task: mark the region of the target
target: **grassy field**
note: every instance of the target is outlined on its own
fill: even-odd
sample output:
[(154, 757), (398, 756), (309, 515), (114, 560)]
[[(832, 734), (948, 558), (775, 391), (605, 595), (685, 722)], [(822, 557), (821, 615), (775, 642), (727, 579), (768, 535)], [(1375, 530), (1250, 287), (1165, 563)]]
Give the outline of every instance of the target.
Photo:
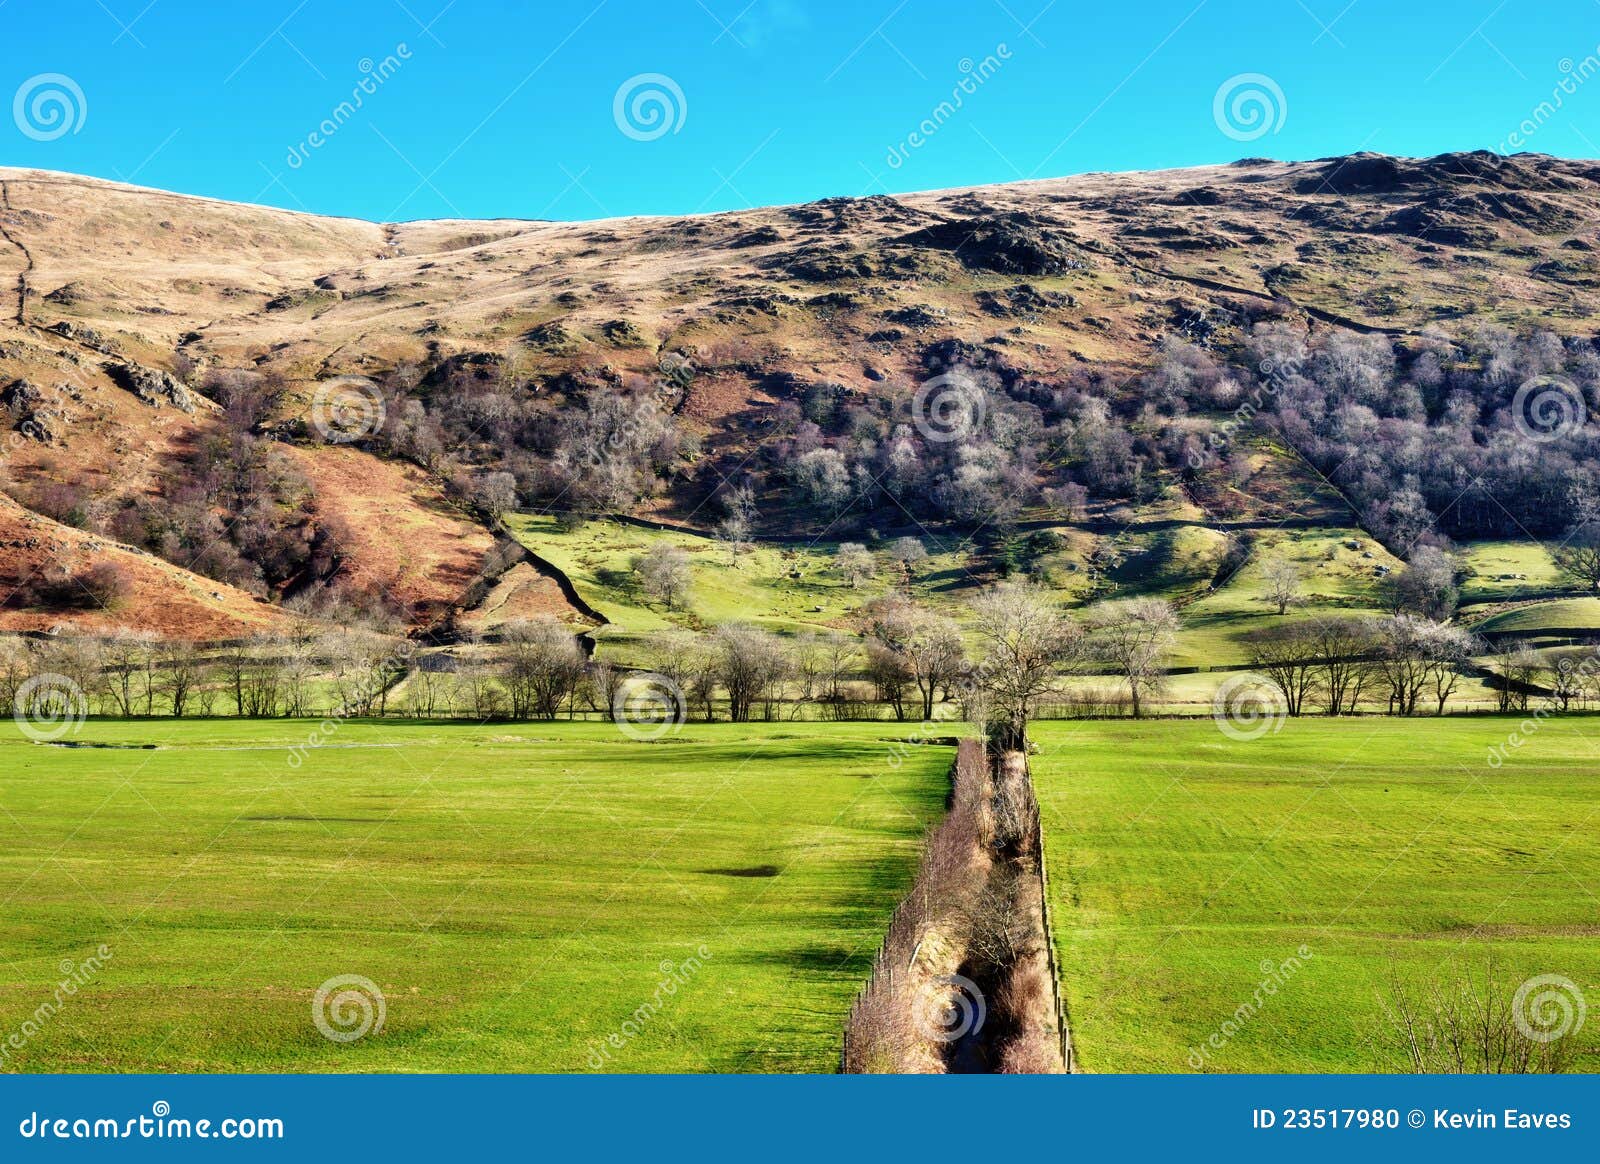
[(1529, 595), (1570, 588), (1572, 583), (1561, 575), (1545, 545), (1531, 541), (1496, 540), (1467, 543), (1458, 547), (1456, 553), (1466, 576), (1461, 584), (1463, 604), (1512, 600)]
[[(565, 573), (581, 596), (614, 623), (601, 637), (621, 637), (679, 626), (702, 628), (739, 620), (784, 633), (844, 626), (854, 608), (893, 589), (902, 574), (882, 553), (877, 576), (854, 589), (832, 565), (837, 543), (760, 544), (740, 556), (735, 568), (725, 545), (694, 533), (661, 531), (607, 521), (590, 522), (575, 530), (562, 529), (552, 517), (509, 514), (507, 524), (519, 540)], [(645, 599), (630, 575), (630, 561), (661, 541), (675, 545), (689, 553), (692, 582), (689, 595), (677, 611)], [(965, 553), (935, 553), (914, 568), (909, 594), (936, 607), (952, 603), (945, 592), (971, 582), (964, 569)]]
[[(215, 721), (85, 724), (77, 740), (154, 747), (61, 749), (31, 744), (9, 731), (0, 742), (0, 816), (9, 828), (0, 863), (0, 928), (7, 940), (0, 980), (0, 1034), (17, 1030), (53, 992), (63, 964), (83, 963), (103, 942), (113, 956), (0, 1070), (585, 1071), (827, 1071), (836, 1067), (841, 1023), (915, 864), (924, 827), (941, 809), (950, 749), (929, 747), (897, 760), (882, 725), (692, 725), (657, 745), (629, 741), (610, 725), (344, 724), (324, 747), (291, 762), (312, 723)], [(312, 1023), (313, 994), (326, 979), (351, 973), (373, 980), (386, 997), (383, 1029), (352, 1043), (329, 1042)]]
[[(1223, 1046), (1206, 1050), (1205, 1069), (1223, 1071), (1362, 1071), (1378, 1067), (1382, 1001), (1396, 978), (1410, 985), (1492, 973), (1511, 988), (1533, 974), (1559, 974), (1600, 998), (1600, 831), (1600, 719), (1547, 720), (1495, 768), (1486, 761), (1516, 725), (1512, 719), (1485, 718), (1440, 722), (1295, 720), (1259, 740), (1230, 741), (1210, 722), (1041, 724), (1033, 766), (1042, 812), (1064, 991), (1082, 1064), (1090, 1071), (1188, 1071), (1191, 1052), (1220, 1032)], [(1600, 1071), (1600, 1028), (1592, 1016), (1576, 1038), (1578, 1070)], [(1236, 1008), (1253, 1001), (1269, 961), (1279, 968), (1259, 1010), (1238, 1023)], [(1303, 945), (1312, 953), (1298, 968), (1281, 968)]]
[(1581, 631), (1600, 626), (1600, 598), (1579, 597), (1522, 605), (1485, 620), (1475, 629), (1485, 633), (1513, 633), (1531, 638), (1577, 630)]

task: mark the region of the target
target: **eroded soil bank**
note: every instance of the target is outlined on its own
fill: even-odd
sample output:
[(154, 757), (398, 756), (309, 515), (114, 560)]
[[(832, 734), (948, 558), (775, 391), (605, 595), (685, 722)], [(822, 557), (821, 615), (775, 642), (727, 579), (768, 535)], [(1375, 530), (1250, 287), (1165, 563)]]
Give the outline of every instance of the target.
[(1060, 1073), (1071, 1069), (1071, 1056), (1047, 926), (1038, 812), (1023, 752), (987, 755), (980, 740), (964, 740), (958, 747), (947, 814), (932, 831), (912, 890), (897, 908), (869, 981), (855, 1003), (845, 1029), (843, 1072), (965, 1073)]

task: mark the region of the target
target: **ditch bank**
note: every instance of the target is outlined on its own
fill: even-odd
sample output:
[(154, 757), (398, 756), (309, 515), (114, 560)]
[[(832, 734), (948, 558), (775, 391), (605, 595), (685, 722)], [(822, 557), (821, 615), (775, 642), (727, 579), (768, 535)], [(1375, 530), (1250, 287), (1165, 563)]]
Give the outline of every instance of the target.
[(897, 907), (867, 983), (854, 1004), (846, 1024), (841, 1069), (844, 1073), (1060, 1073), (1071, 1070), (1072, 1057), (1047, 921), (1046, 887), (1041, 863), (1039, 813), (1023, 753), (987, 754), (981, 741), (962, 740), (953, 767), (946, 815), (929, 834), (923, 858), (910, 891)]

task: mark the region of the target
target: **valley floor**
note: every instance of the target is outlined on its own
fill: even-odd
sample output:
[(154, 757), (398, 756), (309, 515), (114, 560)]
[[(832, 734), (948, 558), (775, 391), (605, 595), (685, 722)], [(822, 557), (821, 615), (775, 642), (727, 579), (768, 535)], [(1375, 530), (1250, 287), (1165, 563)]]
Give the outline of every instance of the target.
[[(905, 726), (888, 723), (689, 724), (655, 744), (628, 739), (610, 724), (345, 723), (310, 748), (307, 721), (89, 721), (69, 748), (0, 739), (0, 934), (0, 1071), (834, 1071), (842, 1024), (945, 799), (951, 748), (899, 744)], [(1554, 975), (1599, 1004), (1600, 740), (1592, 719), (1546, 720), (1512, 747), (1513, 718), (1290, 720), (1257, 740), (1228, 739), (1210, 719), (1036, 723), (1032, 766), (1043, 823), (1054, 938), (1078, 1062), (1085, 1071), (1367, 1071), (1401, 1067), (1385, 1012), (1396, 991), (1490, 983), (1503, 996), (1534, 976)], [(1600, 1024), (1569, 1033), (1570, 1069), (1600, 1071)]]
[[(694, 725), (656, 745), (627, 740), (611, 725), (344, 724), (318, 748), (306, 749), (309, 721), (91, 721), (77, 741), (154, 747), (68, 749), (32, 744), (10, 731), (0, 743), (0, 934), (0, 1036), (22, 1032), (0, 1071), (829, 1071), (837, 1066), (841, 1024), (915, 865), (924, 829), (942, 808), (951, 748), (894, 749), (881, 725)], [(325, 992), (320, 1015), (338, 1036), (369, 1028), (353, 1042), (324, 1037), (315, 1020), (319, 986), (353, 976)], [(57, 1008), (58, 982), (76, 980)]]
[[(1042, 815), (1063, 989), (1080, 1066), (1095, 1072), (1189, 1071), (1268, 1072), (1393, 1070), (1400, 1066), (1396, 1033), (1385, 1015), (1400, 992), (1415, 998), (1438, 986), (1456, 998), (1464, 987), (1508, 1005), (1518, 985), (1541, 974), (1567, 980), (1554, 988), (1575, 1012), (1585, 997), (1600, 1003), (1600, 737), (1592, 720), (1545, 721), (1514, 747), (1515, 717), (1437, 721), (1291, 719), (1260, 739), (1229, 740), (1210, 722), (1037, 724), (1033, 772)], [(1572, 1070), (1600, 1071), (1600, 1025), (1568, 1032)]]

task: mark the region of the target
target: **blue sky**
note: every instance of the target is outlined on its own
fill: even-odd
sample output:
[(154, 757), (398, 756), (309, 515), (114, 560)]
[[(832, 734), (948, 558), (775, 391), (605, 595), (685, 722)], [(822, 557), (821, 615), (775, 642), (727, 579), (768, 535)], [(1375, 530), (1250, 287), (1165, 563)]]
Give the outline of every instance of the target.
[(1185, 166), (1252, 156), (1308, 158), (1367, 149), (1407, 155), (1503, 146), (1525, 120), (1536, 123), (1523, 148), (1569, 156), (1600, 157), (1600, 74), (1585, 76), (1600, 54), (1600, 4), (1593, 0), (1397, 3), (1378, 0), (1190, 0), (1093, 4), (1063, 0), (653, 0), (553, 0), (535, 5), (477, 0), (210, 0), (11, 0), (0, 7), (0, 97), (13, 96), (11, 120), (0, 119), (0, 162), (116, 178), (178, 191), (377, 220), (494, 216), (578, 219), (640, 213), (682, 213), (1110, 170)]

